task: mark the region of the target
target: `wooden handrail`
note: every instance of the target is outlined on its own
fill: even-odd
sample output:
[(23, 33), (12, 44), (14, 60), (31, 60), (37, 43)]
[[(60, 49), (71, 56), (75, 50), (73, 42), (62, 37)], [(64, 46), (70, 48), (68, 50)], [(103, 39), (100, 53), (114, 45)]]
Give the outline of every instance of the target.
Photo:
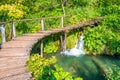
[(0, 22), (0, 26), (1, 24), (5, 24), (13, 22), (23, 22), (35, 20), (43, 20), (41, 19), (45, 20), (48, 19), (52, 19), (56, 18), (67, 17), (71, 15), (67, 15), (65, 16), (58, 16), (50, 17), (40, 18), (36, 18), (26, 19), (16, 20), (12, 20), (4, 22)]
[[(10, 37), (11, 39), (16, 37), (16, 31), (15, 26), (15, 22), (23, 22), (30, 21), (37, 20), (41, 21), (41, 29), (44, 30), (44, 20), (48, 19), (52, 19), (61, 18), (62, 22), (61, 20), (61, 25), (63, 28), (63, 18), (68, 16), (69, 15), (65, 16), (57, 16), (51, 17), (39, 18), (25, 19), (17, 20), (13, 20), (4, 22), (0, 22), (0, 29), (2, 30), (2, 26), (1, 28), (2, 25), (5, 30), (5, 24), (9, 24), (8, 23), (12, 24), (11, 28), (10, 32), (11, 30), (10, 34)], [(4, 31), (5, 32), (2, 31), (2, 37), (3, 35), (2, 40), (3, 38), (2, 42), (6, 42), (6, 37), (5, 39), (6, 35), (4, 33), (6, 32)]]
[[(61, 19), (60, 25), (63, 29), (64, 25), (64, 17), (68, 17), (66, 16), (56, 16), (58, 17), (53, 17), (39, 18), (27, 19), (17, 20), (13, 20), (4, 22), (0, 22), (0, 26), (0, 27), (2, 31), (2, 27), (1, 26), (3, 26), (5, 30), (5, 24), (10, 23), (12, 24), (11, 28), (10, 32), (11, 30), (10, 34), (11, 33), (10, 37), (11, 39), (16, 37), (16, 31), (15, 26), (15, 22), (21, 22), (26, 21), (24, 22), (28, 21), (37, 20), (41, 21), (41, 28), (43, 32), (44, 30), (44, 21), (47, 19), (62, 18)], [(89, 20), (92, 22), (90, 23), (98, 22), (100, 22), (98, 21), (104, 17), (99, 17), (96, 19)], [(5, 32), (3, 29), (4, 32), (2, 32), (3, 40), (2, 42), (6, 42), (5, 39), (6, 41), (5, 36)], [(77, 27), (72, 27), (75, 28)], [(92, 26), (91, 24), (90, 26)], [(94, 20), (95, 20), (95, 21), (94, 22)]]

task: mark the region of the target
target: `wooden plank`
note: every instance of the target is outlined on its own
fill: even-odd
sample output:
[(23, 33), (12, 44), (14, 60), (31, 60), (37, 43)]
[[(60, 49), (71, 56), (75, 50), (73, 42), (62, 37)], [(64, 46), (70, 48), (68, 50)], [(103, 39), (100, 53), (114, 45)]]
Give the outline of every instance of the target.
[(30, 51), (32, 49), (30, 48), (2, 48), (1, 50), (0, 48), (0, 52), (10, 52), (14, 53), (19, 52), (23, 52)]
[(1, 48), (32, 48), (32, 46), (36, 43), (38, 42), (36, 41), (10, 41), (1, 45)]
[(28, 72), (16, 75), (3, 78), (0, 80), (33, 80), (32, 77), (31, 73), (26, 73)]
[(20, 57), (25, 56), (29, 56), (30, 55), (29, 52), (24, 52), (26, 53), (22, 52), (15, 52), (17, 53), (9, 52), (0, 52), (0, 58), (3, 57), (17, 57), (22, 56)]
[(19, 41), (38, 41), (40, 38), (41, 37), (35, 36), (36, 37), (30, 36), (20, 36), (22, 37), (17, 37), (12, 40)]
[(43, 37), (47, 36), (51, 34), (42, 33), (38, 32), (40, 33), (28, 34), (24, 34), (24, 36), (28, 36), (35, 37), (37, 36), (41, 38), (39, 39), (45, 38)]
[(5, 72), (4, 71), (16, 68), (22, 67), (26, 67), (26, 63), (27, 59), (21, 59), (21, 61), (17, 60), (12, 60), (12, 61), (1, 64), (0, 65), (0, 72), (3, 72), (1, 71)]
[(25, 67), (22, 67), (18, 68), (11, 69), (4, 71), (0, 71), (0, 80), (6, 77), (13, 76), (19, 74), (25, 73), (27, 69)]
[(0, 52), (0, 58), (3, 57), (12, 57), (15, 56), (13, 57), (18, 56), (29, 56), (29, 54), (31, 50), (31, 48), (7, 48), (5, 49), (1, 49)]
[(23, 61), (27, 62), (25, 61), (28, 60), (29, 57), (27, 56), (24, 56), (20, 57), (1, 57), (0, 60), (0, 67), (2, 64), (13, 63), (15, 62), (18, 61), (18, 63)]

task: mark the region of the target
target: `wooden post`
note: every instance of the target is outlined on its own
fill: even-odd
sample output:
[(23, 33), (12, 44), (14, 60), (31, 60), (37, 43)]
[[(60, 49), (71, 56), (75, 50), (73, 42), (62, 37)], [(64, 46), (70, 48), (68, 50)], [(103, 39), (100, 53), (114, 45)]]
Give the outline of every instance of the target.
[(41, 40), (41, 53), (40, 54), (42, 58), (43, 56), (44, 48), (43, 44), (43, 40)]
[(60, 50), (63, 51), (63, 42), (62, 31), (60, 34)]
[(42, 32), (44, 29), (44, 21), (45, 20), (41, 19), (41, 26)]
[(13, 32), (12, 25), (9, 30), (9, 38), (11, 41), (13, 34)]
[(12, 28), (13, 38), (17, 37), (16, 36), (16, 30), (15, 25), (13, 20), (12, 22)]
[(63, 48), (64, 52), (66, 49), (66, 41), (67, 33), (65, 31), (64, 34), (63, 43), (64, 43)]
[(3, 23), (0, 27), (0, 28), (2, 35), (2, 43), (5, 43), (6, 41), (6, 37), (4, 24)]
[[(61, 32), (60, 37), (60, 46), (62, 51), (65, 51), (66, 49), (66, 41), (67, 33), (65, 32)], [(61, 19), (61, 26), (63, 29), (64, 25), (64, 16), (62, 16)]]
[(61, 20), (61, 27), (64, 27), (64, 17), (62, 15)]
[[(40, 52), (41, 50), (40, 54), (42, 58), (43, 57), (44, 51), (44, 43), (43, 45), (44, 40), (42, 38), (41, 43), (41, 49)], [(44, 30), (44, 20), (42, 18), (41, 23), (41, 28), (43, 32)]]
[(60, 36), (60, 46), (62, 51), (65, 51), (66, 49), (66, 41), (67, 33), (65, 32), (63, 33), (61, 33)]

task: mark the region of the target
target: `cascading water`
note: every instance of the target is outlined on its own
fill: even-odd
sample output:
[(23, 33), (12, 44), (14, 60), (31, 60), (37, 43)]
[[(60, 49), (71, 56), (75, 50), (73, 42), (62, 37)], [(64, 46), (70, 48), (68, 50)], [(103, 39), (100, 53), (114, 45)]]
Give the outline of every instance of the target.
[[(83, 55), (85, 54), (83, 50), (84, 42), (83, 37), (84, 39), (84, 35), (82, 34), (79, 39), (77, 43), (74, 48), (67, 50), (63, 52), (61, 52), (61, 55), (59, 52), (52, 54), (48, 55), (47, 53), (47, 57), (54, 56), (56, 56), (57, 62), (58, 65), (60, 66), (66, 71), (70, 72), (73, 77), (81, 77), (85, 80), (107, 80), (106, 77), (107, 73), (108, 74), (108, 78), (112, 73), (112, 76), (114, 71), (115, 73), (119, 71), (120, 73), (120, 58), (107, 56), (99, 56), (87, 55)], [(66, 55), (68, 56), (63, 56)]]
[(61, 54), (69, 56), (77, 56), (77, 57), (81, 55), (85, 54), (83, 50), (84, 42), (83, 37), (84, 39), (84, 35), (82, 34), (79, 39), (77, 43), (74, 48), (66, 50), (66, 51), (61, 52)]

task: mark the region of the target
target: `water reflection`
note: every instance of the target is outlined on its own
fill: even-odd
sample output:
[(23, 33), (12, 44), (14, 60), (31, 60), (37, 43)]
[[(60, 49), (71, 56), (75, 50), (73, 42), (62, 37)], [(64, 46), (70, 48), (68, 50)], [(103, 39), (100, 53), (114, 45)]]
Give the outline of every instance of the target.
[(62, 55), (60, 53), (55, 55), (58, 61), (57, 62), (65, 71), (69, 71), (74, 77), (78, 77), (79, 76), (84, 78), (84, 80), (106, 80), (105, 77), (106, 72), (108, 69), (108, 68), (112, 70), (113, 70), (115, 66), (116, 66), (120, 67), (120, 60), (119, 58), (104, 56), (90, 56), (84, 55), (77, 57), (72, 56), (68, 56)]

